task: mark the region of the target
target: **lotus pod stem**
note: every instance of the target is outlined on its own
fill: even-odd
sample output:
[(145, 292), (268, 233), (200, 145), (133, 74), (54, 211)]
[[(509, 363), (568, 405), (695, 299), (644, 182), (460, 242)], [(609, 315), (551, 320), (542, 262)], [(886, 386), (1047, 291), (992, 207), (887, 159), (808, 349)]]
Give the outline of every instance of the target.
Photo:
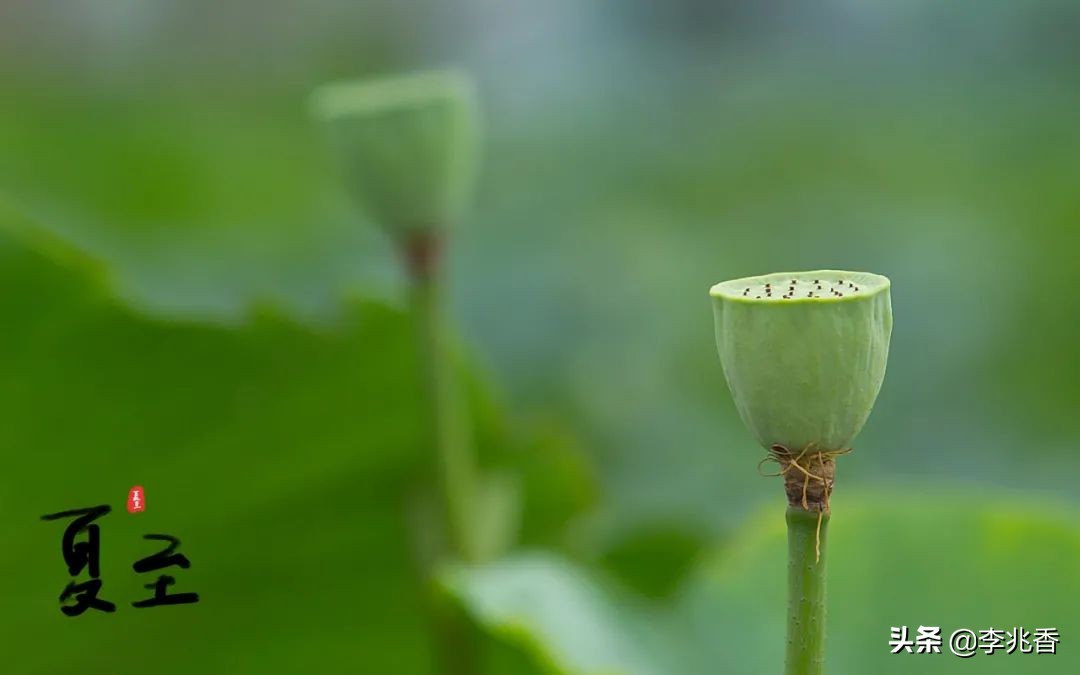
[(890, 281), (877, 274), (831, 270), (809, 272), (783, 273), (725, 281), (712, 287), (716, 343), (726, 379), (741, 419), (780, 470), (788, 502), (788, 603), (786, 675), (820, 675), (824, 674), (826, 621), (825, 551), (837, 457), (850, 451), (850, 444), (868, 419), (884, 378), (892, 329)]
[(825, 546), (828, 528), (829, 515), (823, 512), (815, 513), (795, 507), (789, 507), (786, 514), (788, 533), (788, 608), (787, 626), (786, 675), (822, 675), (824, 671), (826, 631), (826, 567)]

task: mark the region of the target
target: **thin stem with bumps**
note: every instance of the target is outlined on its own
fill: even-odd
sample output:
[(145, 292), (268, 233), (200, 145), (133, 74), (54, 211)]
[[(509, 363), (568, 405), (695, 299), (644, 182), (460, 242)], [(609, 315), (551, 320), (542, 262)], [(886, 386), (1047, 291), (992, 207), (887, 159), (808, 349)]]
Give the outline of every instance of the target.
[(788, 606), (786, 662), (785, 675), (822, 675), (824, 671), (826, 628), (826, 548), (829, 514), (822, 511), (816, 512), (802, 509), (801, 505), (789, 507), (786, 514), (788, 533)]
[(785, 675), (824, 675), (826, 630), (826, 558), (828, 525), (830, 517), (830, 499), (834, 483), (836, 457), (850, 451), (816, 451), (812, 445), (797, 452), (781, 445), (773, 445), (768, 458), (780, 466), (779, 475), (783, 476), (788, 504), (786, 516), (788, 536), (788, 605), (786, 662)]

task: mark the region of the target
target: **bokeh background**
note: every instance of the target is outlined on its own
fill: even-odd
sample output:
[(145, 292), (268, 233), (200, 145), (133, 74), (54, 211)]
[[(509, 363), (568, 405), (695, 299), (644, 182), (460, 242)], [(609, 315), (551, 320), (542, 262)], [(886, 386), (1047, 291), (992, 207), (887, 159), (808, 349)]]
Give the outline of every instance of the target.
[[(458, 64), (478, 79), (484, 114), (483, 168), (474, 210), (452, 237), (453, 314), (485, 464), (519, 477), (523, 507), (514, 547), (486, 565), (449, 566), (435, 585), (471, 619), (486, 652), (481, 675), (626, 673), (632, 675), (778, 672), (782, 660), (784, 575), (781, 485), (755, 473), (762, 453), (739, 422), (714, 353), (707, 287), (721, 279), (780, 270), (833, 268), (877, 271), (892, 278), (895, 325), (887, 380), (869, 424), (839, 468), (830, 567), (830, 665), (833, 673), (1074, 673), (1080, 665), (1080, 532), (1076, 476), (1080, 474), (1080, 264), (1080, 5), (1062, 0), (953, 2), (796, 2), (433, 0), (0, 1), (0, 598), (0, 648), (7, 673), (432, 673), (428, 587), (411, 560), (433, 473), (402, 285), (389, 244), (348, 203), (305, 99), (323, 81)], [(99, 503), (114, 506), (103, 522), (103, 593), (119, 612), (65, 619), (54, 601), (68, 579), (59, 551), (62, 524), (40, 522), (40, 514)], [(888, 655), (890, 626), (1059, 629), (1058, 655)], [(198, 606), (132, 610), (145, 582), (129, 566), (148, 550), (145, 532), (176, 534), (193, 567), (177, 572), (177, 589), (201, 593)], [(122, 508), (129, 486), (146, 486), (148, 511), (132, 516)]]

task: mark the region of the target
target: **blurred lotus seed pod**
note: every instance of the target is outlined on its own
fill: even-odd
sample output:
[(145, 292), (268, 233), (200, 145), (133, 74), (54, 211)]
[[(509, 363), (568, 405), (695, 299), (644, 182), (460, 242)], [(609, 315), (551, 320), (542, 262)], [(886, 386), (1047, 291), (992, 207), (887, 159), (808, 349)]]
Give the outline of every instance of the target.
[(474, 179), (477, 137), (475, 85), (466, 73), (455, 70), (437, 70), (369, 80), (325, 84), (311, 95), (312, 114), (328, 129), (330, 141), (338, 157), (347, 186), (359, 208), (393, 236), (402, 237), (414, 232), (445, 228), (458, 219), (468, 202)]
[(716, 340), (723, 370), (742, 420), (765, 449), (779, 444), (791, 450), (835, 451), (847, 448), (866, 422), (880, 389), (886, 368), (892, 325), (890, 282), (886, 277), (867, 273), (826, 270), (810, 272), (782, 273), (725, 281), (710, 288), (714, 311)]

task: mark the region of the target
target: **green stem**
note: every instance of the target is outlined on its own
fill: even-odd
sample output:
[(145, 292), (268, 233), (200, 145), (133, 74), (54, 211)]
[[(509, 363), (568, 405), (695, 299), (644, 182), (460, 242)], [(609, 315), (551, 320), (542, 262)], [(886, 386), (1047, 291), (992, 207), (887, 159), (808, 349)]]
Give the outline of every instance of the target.
[(789, 507), (786, 516), (788, 531), (788, 612), (786, 666), (785, 675), (822, 675), (824, 671), (826, 624), (826, 538), (829, 519), (829, 513), (820, 514), (814, 511), (806, 511), (797, 507)]
[(471, 432), (463, 400), (454, 375), (453, 361), (447, 345), (447, 338), (442, 319), (442, 289), (436, 272), (429, 277), (414, 280), (412, 298), (418, 334), (421, 344), (421, 356), (431, 424), (431, 438), (434, 446), (451, 548), (454, 554), (462, 560), (472, 561), (474, 549), (470, 536), (471, 506), (476, 484), (476, 468), (473, 454)]
[[(449, 551), (457, 559), (467, 562), (476, 562), (475, 548), (471, 531), (474, 495), (477, 489), (477, 469), (470, 422), (465, 401), (455, 376), (454, 362), (443, 315), (442, 253), (440, 240), (432, 234), (421, 234), (404, 241), (402, 248), (411, 283), (411, 303), (428, 406), (430, 437), (434, 449)], [(439, 672), (449, 675), (477, 675), (479, 658), (476, 631), (460, 609), (447, 603), (446, 598), (434, 597), (432, 601), (430, 617)]]

